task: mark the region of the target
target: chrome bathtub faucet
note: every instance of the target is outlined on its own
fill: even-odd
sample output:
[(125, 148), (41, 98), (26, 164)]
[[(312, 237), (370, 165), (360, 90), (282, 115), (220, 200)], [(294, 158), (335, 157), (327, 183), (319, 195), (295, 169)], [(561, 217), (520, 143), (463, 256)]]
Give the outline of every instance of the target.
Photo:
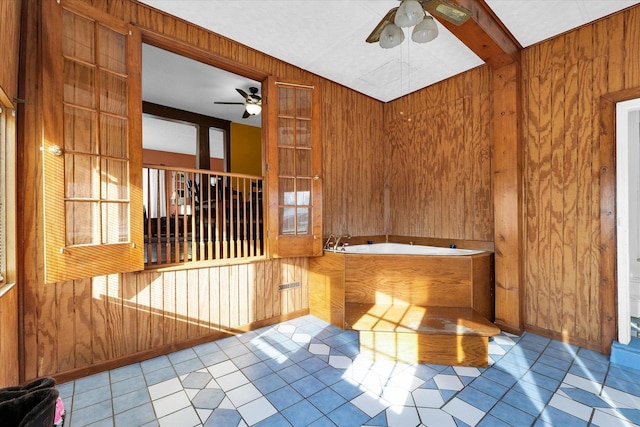
[(335, 247), (335, 235), (332, 233), (330, 233), (330, 234), (324, 245), (324, 249), (328, 249), (332, 248), (332, 247), (331, 243), (333, 239), (334, 246), (333, 244), (334, 249)]
[(343, 238), (348, 240), (349, 238), (350, 240), (351, 236), (350, 234), (343, 234), (335, 241), (334, 250), (337, 250), (339, 245), (340, 240), (344, 239)]

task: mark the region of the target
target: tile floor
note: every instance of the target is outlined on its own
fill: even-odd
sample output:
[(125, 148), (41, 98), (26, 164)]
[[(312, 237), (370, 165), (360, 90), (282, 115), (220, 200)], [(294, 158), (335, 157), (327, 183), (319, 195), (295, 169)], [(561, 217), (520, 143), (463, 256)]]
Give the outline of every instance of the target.
[(312, 316), (305, 317), (179, 351), (174, 353), (58, 385), (68, 411), (66, 426), (259, 426), (458, 426), (629, 426), (640, 425), (640, 372), (612, 364), (601, 354), (528, 333), (520, 337), (502, 333), (490, 342), (491, 367), (484, 369), (450, 366), (380, 362), (373, 363), (358, 356), (357, 334), (351, 331), (343, 331)]
[(631, 337), (633, 337), (640, 338), (640, 318), (635, 317), (631, 317)]

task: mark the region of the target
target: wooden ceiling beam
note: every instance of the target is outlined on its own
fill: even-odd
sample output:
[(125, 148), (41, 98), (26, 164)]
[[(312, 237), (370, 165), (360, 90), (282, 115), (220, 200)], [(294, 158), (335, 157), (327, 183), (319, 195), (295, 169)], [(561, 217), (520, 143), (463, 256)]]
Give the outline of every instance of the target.
[(484, 0), (456, 0), (455, 3), (471, 11), (471, 18), (464, 24), (457, 26), (434, 15), (436, 19), (492, 68), (497, 69), (514, 62), (519, 62), (521, 46), (506, 29), (502, 23), (486, 4)]

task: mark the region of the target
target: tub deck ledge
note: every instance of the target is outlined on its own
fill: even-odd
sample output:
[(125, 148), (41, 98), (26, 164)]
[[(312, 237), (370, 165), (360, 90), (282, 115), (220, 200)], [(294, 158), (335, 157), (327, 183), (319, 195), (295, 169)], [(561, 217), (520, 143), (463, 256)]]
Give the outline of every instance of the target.
[(359, 331), (360, 353), (376, 359), (383, 358), (411, 363), (415, 362), (484, 367), (488, 366), (488, 338), (499, 334), (501, 330), (470, 307), (429, 307), (413, 305), (400, 305), (347, 303), (345, 307), (345, 328)]

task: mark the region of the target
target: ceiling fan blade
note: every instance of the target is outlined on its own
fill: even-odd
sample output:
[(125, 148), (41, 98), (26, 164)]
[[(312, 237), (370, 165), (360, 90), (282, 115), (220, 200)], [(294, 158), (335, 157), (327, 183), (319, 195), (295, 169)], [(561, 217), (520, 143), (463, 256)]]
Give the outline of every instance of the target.
[(445, 20), (455, 25), (459, 26), (465, 23), (471, 16), (471, 12), (463, 7), (446, 0), (421, 0), (424, 11), (425, 10), (431, 15)]
[(245, 110), (242, 116), (243, 119), (245, 119), (251, 116), (250, 115), (246, 110)]
[(249, 95), (243, 90), (238, 88), (236, 88), (236, 91), (242, 96), (246, 99), (248, 100), (249, 99)]
[(233, 105), (245, 105), (245, 103), (243, 102), (214, 102), (214, 104), (218, 104)]
[(379, 41), (382, 31), (387, 24), (388, 23), (393, 23), (398, 6), (390, 10), (382, 19), (367, 38), (366, 41), (368, 43), (376, 43)]

